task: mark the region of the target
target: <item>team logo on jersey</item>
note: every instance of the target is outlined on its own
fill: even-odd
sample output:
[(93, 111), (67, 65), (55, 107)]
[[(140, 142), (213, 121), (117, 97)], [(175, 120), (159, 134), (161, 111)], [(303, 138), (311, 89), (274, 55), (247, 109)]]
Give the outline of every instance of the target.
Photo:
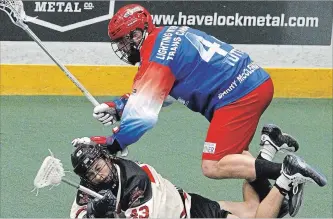
[(144, 197), (144, 191), (142, 190), (138, 187), (135, 188), (135, 189), (130, 192), (130, 197), (129, 201), (130, 199), (129, 205), (138, 204), (140, 204), (140, 199)]
[(213, 154), (215, 153), (216, 143), (206, 142), (205, 141), (204, 146), (203, 153), (208, 153)]

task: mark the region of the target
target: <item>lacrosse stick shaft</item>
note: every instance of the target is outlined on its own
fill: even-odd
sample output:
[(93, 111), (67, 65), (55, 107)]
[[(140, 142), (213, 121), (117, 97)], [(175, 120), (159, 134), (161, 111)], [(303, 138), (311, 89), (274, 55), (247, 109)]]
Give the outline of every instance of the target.
[[(24, 25), (23, 29), (27, 32), (32, 39), (41, 47), (44, 51), (59, 67), (66, 75), (81, 91), (94, 106), (100, 105), (99, 104), (99, 103), (84, 87), (69, 71), (66, 67), (53, 56), (51, 55), (41, 41), (27, 25)], [(126, 147), (125, 149), (121, 151), (121, 156), (126, 157), (128, 154), (128, 150)]]
[(64, 178), (62, 178), (62, 181), (69, 185), (74, 187), (81, 191), (94, 197), (100, 199), (104, 197), (102, 195), (95, 192), (85, 187), (71, 181)]
[[(33, 32), (27, 25), (25, 28), (23, 28), (29, 35), (44, 51), (61, 69), (67, 76), (81, 91), (88, 99), (91, 103), (95, 106), (99, 105), (99, 103), (83, 86), (68, 70), (65, 66), (58, 61), (55, 57), (51, 55), (41, 41)], [(127, 156), (128, 152), (128, 150), (127, 148), (122, 151), (122, 156)]]
[[(25, 19), (27, 18), (24, 12), (23, 4), (21, 0), (15, 0), (12, 2), (1, 0), (0, 3), (0, 10), (1, 10), (7, 13), (13, 23), (21, 28), (40, 46), (43, 50), (57, 65), (66, 75), (80, 90), (86, 97), (94, 106), (98, 106), (100, 104), (99, 103), (84, 87), (69, 71), (59, 60), (49, 53), (49, 52), (46, 48), (41, 41), (28, 26), (24, 21), (28, 21)], [(124, 149), (126, 150), (123, 150), (121, 155), (126, 157), (128, 153), (128, 149)]]
[(29, 35), (44, 51), (58, 66), (66, 75), (80, 90), (94, 106), (95, 106), (99, 105), (98, 101), (86, 90), (83, 86), (69, 71), (60, 61), (50, 54), (46, 48), (42, 43), (41, 41), (27, 25), (25, 28), (23, 28)]

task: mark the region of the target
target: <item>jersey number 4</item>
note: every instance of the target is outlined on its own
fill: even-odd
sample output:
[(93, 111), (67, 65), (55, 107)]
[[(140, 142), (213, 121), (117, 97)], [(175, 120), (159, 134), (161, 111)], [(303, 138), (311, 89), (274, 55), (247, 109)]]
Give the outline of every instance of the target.
[(191, 43), (198, 51), (201, 57), (205, 62), (209, 62), (210, 60), (214, 55), (216, 53), (224, 57), (228, 54), (228, 51), (226, 51), (219, 46), (221, 45), (213, 41), (213, 43), (205, 39), (201, 36), (199, 36), (189, 32), (188, 31), (185, 35), (186, 37)]

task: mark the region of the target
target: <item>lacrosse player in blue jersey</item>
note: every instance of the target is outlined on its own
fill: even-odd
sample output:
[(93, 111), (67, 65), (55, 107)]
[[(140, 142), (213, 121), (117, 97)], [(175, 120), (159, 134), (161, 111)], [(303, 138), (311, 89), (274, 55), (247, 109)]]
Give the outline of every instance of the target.
[[(298, 142), (292, 137), (283, 133), (277, 125), (267, 125), (263, 127), (261, 138), (261, 152), (257, 158), (249, 157), (244, 154), (247, 150), (256, 130), (260, 117), (269, 105), (272, 99), (274, 91), (272, 81), (266, 71), (253, 62), (249, 55), (220, 40), (204, 32), (185, 26), (178, 27), (174, 26), (155, 27), (148, 11), (140, 5), (131, 4), (121, 8), (112, 18), (109, 23), (108, 32), (114, 50), (121, 60), (134, 65), (139, 62), (139, 69), (134, 79), (132, 94), (127, 94), (113, 101), (102, 103), (94, 108), (93, 116), (105, 125), (110, 125), (120, 120), (120, 125), (114, 129), (112, 136), (98, 138), (101, 143), (106, 144), (111, 153), (122, 150), (140, 139), (143, 135), (156, 124), (161, 107), (166, 97), (170, 95), (191, 110), (202, 114), (210, 123), (203, 149), (202, 160), (202, 171), (205, 176), (216, 179), (233, 178), (240, 178), (247, 179), (258, 191), (263, 198), (267, 195), (271, 186), (267, 178), (275, 180), (280, 175), (281, 165), (271, 161), (275, 154), (282, 149), (294, 152), (298, 150)], [(296, 199), (303, 189), (299, 189), (297, 194), (290, 194), (290, 200)]]

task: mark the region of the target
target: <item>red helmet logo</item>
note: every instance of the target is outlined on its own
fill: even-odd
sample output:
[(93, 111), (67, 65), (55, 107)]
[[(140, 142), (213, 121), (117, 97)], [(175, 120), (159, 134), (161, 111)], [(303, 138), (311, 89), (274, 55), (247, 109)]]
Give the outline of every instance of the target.
[(135, 14), (133, 13), (145, 10), (144, 8), (138, 5), (139, 6), (135, 6), (137, 7), (127, 9), (125, 15), (124, 13), (124, 18), (130, 17), (128, 16)]

